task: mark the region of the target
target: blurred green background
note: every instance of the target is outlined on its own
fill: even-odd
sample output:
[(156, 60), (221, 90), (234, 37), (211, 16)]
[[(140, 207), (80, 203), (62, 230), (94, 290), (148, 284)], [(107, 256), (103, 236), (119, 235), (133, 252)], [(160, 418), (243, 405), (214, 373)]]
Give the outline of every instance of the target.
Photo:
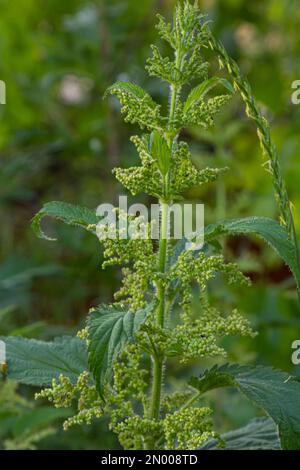
[[(94, 207), (103, 202), (117, 202), (117, 196), (124, 193), (111, 174), (111, 169), (117, 165), (129, 166), (137, 161), (137, 156), (128, 139), (136, 130), (121, 121), (117, 102), (101, 100), (106, 87), (117, 80), (131, 80), (146, 88), (159, 101), (166, 102), (167, 88), (145, 74), (144, 65), (152, 42), (157, 42), (155, 27), (156, 11), (170, 18), (175, 1), (171, 0), (76, 0), (65, 2), (58, 0), (0, 0), (0, 79), (6, 82), (7, 105), (0, 105), (1, 126), (0, 141), (0, 334), (21, 335), (44, 339), (75, 332), (83, 325), (89, 308), (102, 302), (109, 302), (120, 281), (120, 272), (114, 268), (101, 272), (101, 251), (97, 240), (82, 231), (46, 221), (48, 231), (56, 234), (59, 242), (53, 243), (36, 239), (30, 228), (30, 220), (45, 201), (58, 200)], [(300, 135), (299, 131), (300, 107), (291, 103), (292, 81), (300, 79), (299, 0), (202, 0), (198, 4), (213, 22), (212, 29), (249, 78), (254, 92), (272, 125), (274, 139), (280, 151), (282, 166), (294, 211), (297, 229), (300, 234)], [(248, 315), (259, 334), (255, 340), (229, 340), (228, 344), (231, 360), (265, 363), (300, 375), (300, 370), (291, 363), (291, 342), (300, 338), (300, 310), (290, 272), (269, 249), (255, 239), (241, 237), (226, 241), (224, 248), (227, 259), (235, 258), (253, 281), (252, 288), (234, 290), (216, 282), (210, 294), (216, 302), (236, 305)], [(245, 117), (241, 100), (236, 96), (217, 121), (215, 128), (208, 132), (190, 128), (184, 137), (191, 143), (195, 162), (199, 167), (206, 165), (229, 166), (230, 170), (218, 184), (190, 192), (187, 197), (205, 202), (207, 223), (226, 217), (257, 215), (277, 217), (270, 176), (266, 171), (253, 125)], [(34, 390), (10, 382), (0, 383), (0, 448), (81, 449), (117, 448), (118, 444), (114, 436), (108, 432), (105, 421), (63, 432), (60, 424), (70, 411), (55, 410), (33, 400)], [(246, 423), (257, 411), (231, 391), (215, 393), (216, 423), (221, 431)], [(180, 382), (186, 372), (172, 364), (176, 382)], [(217, 73), (217, 64), (213, 59), (210, 72)]]

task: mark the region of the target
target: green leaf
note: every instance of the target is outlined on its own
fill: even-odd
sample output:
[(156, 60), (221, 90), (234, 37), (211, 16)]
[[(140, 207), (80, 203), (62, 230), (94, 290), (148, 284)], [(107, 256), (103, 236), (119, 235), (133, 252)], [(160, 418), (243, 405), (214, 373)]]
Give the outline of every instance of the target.
[(150, 97), (142, 88), (137, 85), (130, 82), (125, 82), (120, 81), (116, 82), (112, 85), (108, 87), (104, 94), (104, 99), (109, 94), (114, 94), (116, 91), (124, 93), (129, 94), (138, 100), (140, 100), (146, 97), (147, 95), (150, 99)]
[(48, 237), (41, 229), (41, 220), (46, 216), (48, 216), (60, 220), (69, 225), (75, 226), (79, 226), (93, 232), (94, 230), (89, 226), (93, 226), (97, 224), (101, 218), (95, 214), (96, 212), (87, 208), (59, 201), (52, 201), (44, 205), (40, 211), (36, 214), (32, 220), (32, 228), (38, 237), (52, 241), (57, 239)]
[(210, 242), (220, 235), (228, 234), (232, 235), (237, 234), (251, 234), (256, 235), (265, 240), (285, 262), (289, 267), (295, 278), (299, 292), (300, 290), (300, 268), (297, 261), (297, 256), (294, 244), (285, 228), (281, 226), (278, 222), (272, 219), (263, 217), (249, 217), (245, 218), (227, 220), (214, 224), (208, 225), (205, 229), (205, 241)]
[[(225, 433), (221, 436), (226, 445), (226, 450), (280, 450), (281, 448), (277, 429), (273, 420), (269, 418), (264, 417), (262, 418), (256, 418), (250, 421), (247, 425), (232, 431)], [(201, 450), (217, 450), (217, 442), (211, 438), (205, 445), (201, 447)]]
[(232, 93), (234, 93), (234, 89), (230, 83), (230, 82), (223, 78), (215, 77), (206, 80), (201, 83), (192, 90), (188, 96), (183, 109), (184, 112), (187, 112), (190, 107), (195, 103), (199, 101), (212, 89), (218, 85), (222, 85)]
[(103, 396), (103, 389), (105, 384), (111, 379), (113, 363), (128, 342), (133, 342), (135, 334), (139, 329), (146, 317), (153, 307), (151, 305), (134, 313), (117, 307), (113, 305), (103, 305), (91, 311), (88, 319), (89, 339), (89, 346), (88, 350), (89, 354), (88, 362), (95, 379), (99, 393)]
[(162, 175), (166, 175), (169, 171), (171, 159), (171, 151), (167, 143), (164, 138), (160, 135), (158, 131), (154, 130), (151, 134), (150, 139), (150, 151), (153, 158), (157, 160), (158, 166), (162, 174)]
[(78, 377), (83, 371), (88, 369), (87, 362), (87, 352), (86, 343), (77, 337), (69, 337), (65, 336), (57, 338), (52, 342), (48, 342), (18, 337), (0, 337), (1, 340), (5, 342), (8, 367), (8, 377), (17, 381), (23, 384), (38, 386), (50, 386), (53, 378), (58, 378), (61, 373), (70, 379), (72, 383), (76, 383)]
[(274, 421), (278, 428), (282, 448), (286, 450), (300, 450), (300, 383), (288, 374), (284, 372), (268, 367), (262, 366), (242, 366), (238, 364), (227, 364), (220, 367), (216, 366), (209, 370), (205, 371), (203, 375), (199, 377), (191, 377), (189, 384), (199, 391), (200, 395), (212, 389), (229, 386), (237, 388), (250, 400), (265, 411)]

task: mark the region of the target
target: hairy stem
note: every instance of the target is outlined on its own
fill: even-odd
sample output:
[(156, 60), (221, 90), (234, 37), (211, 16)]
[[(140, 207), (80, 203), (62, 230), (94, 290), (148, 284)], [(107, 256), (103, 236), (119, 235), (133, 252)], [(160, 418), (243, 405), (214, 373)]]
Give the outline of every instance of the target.
[[(152, 357), (153, 365), (152, 391), (150, 409), (150, 418), (155, 419), (159, 419), (162, 386), (163, 372), (164, 358), (155, 356)], [(169, 206), (166, 202), (161, 202), (161, 224), (159, 250), (159, 272), (164, 274), (166, 270), (167, 248), (168, 222)], [(166, 304), (165, 286), (161, 283), (158, 286), (158, 295), (159, 303), (157, 313), (157, 322), (160, 327), (164, 327), (165, 310)], [(153, 439), (148, 439), (145, 443), (145, 449), (150, 450), (156, 445)]]
[[(161, 391), (162, 385), (163, 363), (164, 362), (163, 358), (155, 357), (153, 359), (153, 380), (152, 395), (150, 415), (152, 419), (158, 419), (160, 409)], [(168, 225), (168, 219), (169, 207), (167, 203), (163, 202), (161, 204), (161, 228), (159, 248), (159, 269), (160, 273), (164, 274), (166, 270), (167, 247)], [(165, 306), (165, 288), (163, 284), (158, 285), (158, 294), (159, 302), (157, 314), (157, 322), (160, 327), (164, 328)]]
[[(164, 189), (165, 201), (160, 201), (161, 207), (161, 220), (160, 231), (159, 254), (159, 272), (163, 275), (166, 271), (166, 267), (168, 243), (167, 242), (169, 227), (169, 200), (168, 196), (170, 176), (171, 178), (170, 171), (164, 181)], [(163, 370), (165, 358), (153, 357), (153, 375), (152, 392), (150, 410), (150, 417), (153, 419), (159, 419), (162, 387)], [(162, 282), (158, 287), (158, 297), (159, 303), (157, 313), (157, 320), (158, 326), (164, 328), (165, 315), (166, 311), (166, 296), (165, 287)], [(180, 90), (175, 84), (171, 84), (170, 91), (169, 127), (172, 127), (175, 114), (177, 101)], [(181, 54), (177, 50), (176, 57), (176, 66), (181, 69), (182, 59)], [(172, 135), (168, 135), (168, 146), (172, 149), (176, 136)], [(146, 450), (154, 447), (155, 442), (148, 441), (145, 445)]]

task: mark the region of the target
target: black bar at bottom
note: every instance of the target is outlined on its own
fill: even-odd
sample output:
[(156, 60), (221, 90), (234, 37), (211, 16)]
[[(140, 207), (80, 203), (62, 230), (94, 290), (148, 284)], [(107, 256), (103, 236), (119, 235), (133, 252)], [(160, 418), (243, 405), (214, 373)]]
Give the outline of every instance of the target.
[(150, 467), (155, 465), (162, 466), (170, 465), (175, 467), (181, 465), (187, 465), (196, 468), (200, 466), (215, 464), (231, 464), (249, 465), (258, 463), (270, 465), (282, 468), (283, 465), (300, 461), (300, 451), (192, 451), (111, 451), (107, 450), (77, 451), (60, 451), (56, 450), (50, 451), (41, 451), (0, 451), (0, 469), (5, 469), (5, 464), (17, 464), (21, 465), (28, 464), (38, 464), (40, 468), (46, 465), (69, 464), (79, 466), (86, 466), (90, 464), (94, 464), (99, 468), (100, 466), (104, 469), (109, 466), (121, 466), (125, 468), (139, 469), (147, 465)]

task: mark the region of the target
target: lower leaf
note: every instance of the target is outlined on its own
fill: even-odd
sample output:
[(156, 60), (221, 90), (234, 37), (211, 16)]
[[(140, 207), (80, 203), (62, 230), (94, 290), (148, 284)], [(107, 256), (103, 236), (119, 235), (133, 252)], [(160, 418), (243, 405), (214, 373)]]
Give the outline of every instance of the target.
[(229, 386), (237, 388), (249, 399), (255, 404), (264, 410), (274, 421), (278, 428), (282, 449), (287, 450), (300, 450), (300, 383), (286, 373), (269, 367), (233, 364), (227, 364), (222, 366), (216, 366), (209, 370), (205, 371), (203, 375), (199, 377), (194, 377), (190, 379), (190, 385), (199, 391), (200, 395), (212, 389)]
[(0, 340), (5, 342), (8, 368), (7, 373), (8, 378), (13, 379), (22, 384), (38, 386), (51, 386), (53, 377), (57, 379), (61, 373), (70, 379), (72, 383), (76, 383), (78, 376), (85, 370), (87, 370), (87, 356), (86, 343), (78, 338), (65, 336), (60, 338), (56, 338), (53, 342), (48, 342), (20, 337), (0, 337)]
[[(255, 418), (246, 425), (242, 427), (224, 434), (221, 437), (226, 446), (225, 450), (281, 450), (277, 427), (271, 418)], [(218, 442), (214, 440), (209, 440), (200, 450), (217, 450), (217, 446)]]

